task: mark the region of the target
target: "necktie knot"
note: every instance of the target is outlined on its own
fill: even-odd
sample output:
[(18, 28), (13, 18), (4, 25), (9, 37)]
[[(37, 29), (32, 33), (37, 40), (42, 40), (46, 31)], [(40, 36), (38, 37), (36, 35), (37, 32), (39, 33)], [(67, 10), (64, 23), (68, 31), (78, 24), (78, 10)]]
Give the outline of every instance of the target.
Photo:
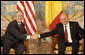
[(18, 25), (21, 27), (21, 24)]
[(66, 24), (65, 27), (66, 28), (67, 28)]

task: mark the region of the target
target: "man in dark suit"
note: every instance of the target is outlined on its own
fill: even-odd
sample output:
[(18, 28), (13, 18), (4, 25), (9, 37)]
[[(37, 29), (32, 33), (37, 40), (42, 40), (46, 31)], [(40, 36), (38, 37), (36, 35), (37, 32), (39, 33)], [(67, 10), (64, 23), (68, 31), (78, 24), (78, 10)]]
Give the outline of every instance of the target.
[(5, 33), (2, 38), (3, 50), (3, 54), (9, 54), (10, 50), (10, 48), (14, 48), (15, 49), (15, 53), (18, 54), (22, 54), (25, 49), (24, 44), (24, 42), (26, 39), (30, 39), (30, 36), (26, 34), (28, 33), (26, 32), (24, 23), (22, 22), (23, 18), (23, 13), (21, 11), (17, 11), (16, 14), (15, 18), (16, 16), (15, 20), (9, 23)]
[[(44, 33), (39, 35), (40, 34), (36, 34), (35, 33), (36, 37), (34, 36), (30, 36), (34, 38), (32, 39), (44, 38), (50, 36), (54, 36), (52, 35), (58, 34), (58, 50), (59, 54), (65, 54), (65, 52), (66, 46), (71, 45), (72, 45), (72, 54), (77, 54), (79, 49), (79, 41), (80, 39), (85, 40), (83, 38), (84, 34), (84, 30), (81, 28), (77, 22), (69, 21), (68, 16), (67, 14), (61, 14), (60, 19), (61, 23), (60, 23), (56, 25), (55, 29), (49, 32)], [(79, 34), (82, 34), (82, 37), (79, 36)]]

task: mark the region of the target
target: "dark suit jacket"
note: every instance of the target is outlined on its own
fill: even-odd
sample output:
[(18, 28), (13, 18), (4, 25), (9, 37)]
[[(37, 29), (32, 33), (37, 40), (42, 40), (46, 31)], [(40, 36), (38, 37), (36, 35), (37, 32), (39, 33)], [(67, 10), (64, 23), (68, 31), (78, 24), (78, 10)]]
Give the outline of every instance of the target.
[[(48, 32), (41, 34), (40, 33), (40, 38), (42, 38), (50, 36), (57, 34), (58, 34), (58, 38), (59, 40), (57, 41), (61, 42), (65, 42), (64, 34), (64, 30), (63, 25), (64, 24), (60, 23), (56, 25), (55, 29), (49, 32)], [(71, 36), (72, 40), (74, 41), (78, 40), (77, 41), (81, 40), (79, 39), (84, 37), (81, 37), (80, 38), (79, 33), (83, 35), (84, 36), (84, 30), (81, 28), (80, 27), (78, 23), (76, 22), (74, 22), (70, 21), (69, 24), (70, 22), (70, 26)]]
[(2, 38), (3, 42), (5, 38), (6, 39), (7, 39), (11, 41), (16, 43), (17, 42), (22, 42), (26, 39), (26, 35), (23, 35), (27, 33), (24, 27), (24, 25), (25, 24), (21, 23), (21, 33), (20, 30), (19, 26), (16, 20), (15, 20), (9, 23), (5, 33)]

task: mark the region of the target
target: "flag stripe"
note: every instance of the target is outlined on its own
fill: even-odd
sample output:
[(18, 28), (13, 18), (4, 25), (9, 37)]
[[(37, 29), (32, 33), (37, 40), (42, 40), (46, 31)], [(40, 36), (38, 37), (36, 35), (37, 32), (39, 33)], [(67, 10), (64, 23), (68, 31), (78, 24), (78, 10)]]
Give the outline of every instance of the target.
[[(25, 12), (29, 22), (31, 25), (33, 29), (36, 32), (36, 30), (34, 26), (35, 24), (33, 24), (33, 22), (32, 22), (33, 21), (33, 18), (31, 18), (32, 16), (30, 13), (28, 13), (29, 12), (27, 8), (28, 8), (27, 5), (25, 4)], [(30, 14), (30, 15), (29, 15)], [(30, 16), (31, 16), (31, 17)], [(32, 20), (31, 20), (32, 19)]]
[[(31, 1), (18, 1), (17, 4), (17, 9), (22, 11), (24, 14), (24, 23), (26, 27), (27, 32), (30, 36), (31, 35), (36, 32), (36, 22), (35, 17), (34, 4), (31, 3), (34, 3), (33, 1), (31, 2)], [(29, 3), (30, 2), (30, 4), (32, 4), (33, 6), (31, 8), (31, 5), (30, 6)]]
[(26, 23), (31, 33), (35, 33), (34, 32), (26, 16), (26, 13), (25, 16), (24, 15), (26, 22)]
[(29, 29), (26, 23), (26, 20), (24, 18), (24, 24), (26, 25), (26, 29), (28, 32), (26, 33), (30, 32), (29, 33), (31, 36), (32, 34)]
[(59, 13), (60, 14), (56, 16), (56, 17), (49, 26), (50, 30), (52, 30), (57, 26), (55, 25), (61, 22), (59, 16), (62, 14), (63, 10)]
[[(22, 3), (18, 1), (17, 4), (17, 9), (20, 10), (24, 13), (24, 9), (22, 5), (24, 5)], [(19, 8), (20, 9), (18, 9), (18, 8)], [(22, 9), (21, 10), (21, 8), (22, 8)]]
[(33, 7), (34, 5), (34, 1), (32, 1)]
[[(32, 2), (27, 1), (30, 3), (28, 3), (29, 7), (30, 10), (34, 19), (34, 22), (35, 20), (36, 21), (35, 16), (34, 6), (33, 6)], [(36, 22), (35, 22), (35, 23), (36, 23)]]
[(29, 16), (32, 21), (33, 25), (34, 23), (34, 25), (36, 29), (36, 25), (32, 15), (26, 3), (25, 2), (25, 7)]
[[(25, 25), (27, 24), (28, 27), (31, 33), (31, 34), (29, 33), (31, 35), (32, 33), (35, 33), (33, 32), (32, 28), (29, 23), (27, 19), (25, 12), (24, 12), (24, 7), (23, 7), (24, 6), (22, 2), (19, 2), (19, 7), (23, 9), (21, 9), (23, 12), (24, 13), (24, 16), (26, 20), (26, 24)], [(27, 30), (27, 27), (26, 27), (26, 30)], [(27, 31), (28, 33), (29, 31)], [(22, 4), (22, 5), (21, 4)], [(23, 5), (23, 6), (22, 5)]]
[(33, 30), (35, 31), (36, 29), (34, 27), (34, 25), (33, 25), (27, 12), (25, 8), (25, 12), (27, 19), (28, 17), (28, 20), (31, 25)]
[[(29, 13), (30, 18), (32, 21), (36, 29), (36, 25), (35, 20), (36, 22), (34, 14), (31, 7), (30, 8), (31, 4), (30, 6), (28, 2), (25, 2), (27, 5), (26, 4), (27, 12), (29, 12), (28, 15)], [(27, 6), (28, 6), (28, 7), (27, 8)], [(30, 15), (31, 15), (32, 16), (30, 16)]]
[(17, 6), (17, 10), (18, 10), (22, 11), (18, 5)]
[(30, 1), (28, 1), (29, 4), (31, 8), (35, 15), (35, 13), (33, 3)]
[(62, 5), (62, 1), (46, 1), (45, 4), (45, 19), (47, 26), (51, 29), (49, 30), (53, 30), (56, 26), (56, 24), (60, 22), (59, 18), (61, 17), (59, 17), (62, 12), (62, 7), (63, 9)]

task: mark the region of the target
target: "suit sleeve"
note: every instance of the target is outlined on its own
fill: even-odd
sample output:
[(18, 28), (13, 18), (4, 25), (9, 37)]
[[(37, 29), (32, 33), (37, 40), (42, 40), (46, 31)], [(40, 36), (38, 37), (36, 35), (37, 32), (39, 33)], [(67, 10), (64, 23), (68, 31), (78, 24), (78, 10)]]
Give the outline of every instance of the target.
[(25, 40), (26, 39), (26, 35), (25, 35), (21, 33), (16, 29), (14, 24), (12, 23), (8, 25), (7, 31), (11, 34), (14, 36), (12, 37), (15, 37), (21, 40)]
[(77, 23), (77, 29), (79, 34), (81, 34), (80, 38), (82, 38), (80, 39), (84, 38), (84, 29), (82, 29), (79, 25), (77, 21), (76, 25)]
[(27, 32), (25, 28), (24, 29), (24, 34), (27, 34)]
[(49, 32), (46, 32), (42, 34), (40, 34), (40, 38), (44, 38), (49, 36), (53, 36), (53, 35), (57, 34), (57, 26), (56, 28)]

